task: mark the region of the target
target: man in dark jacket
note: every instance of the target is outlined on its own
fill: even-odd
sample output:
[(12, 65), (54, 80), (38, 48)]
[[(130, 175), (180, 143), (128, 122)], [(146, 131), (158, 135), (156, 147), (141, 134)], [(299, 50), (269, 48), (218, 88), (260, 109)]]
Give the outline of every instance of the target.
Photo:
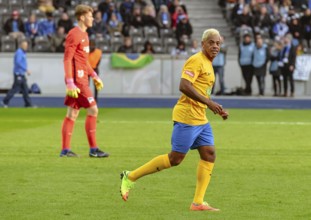
[(281, 53), (281, 60), (279, 63), (279, 67), (280, 67), (283, 78), (284, 93), (283, 96), (286, 97), (288, 96), (288, 80), (290, 84), (290, 96), (293, 97), (294, 95), (294, 86), (293, 73), (295, 68), (296, 56), (296, 46), (295, 48), (293, 44), (292, 46), (292, 35), (288, 34), (287, 34), (284, 39), (284, 47)]
[(12, 13), (11, 19), (10, 17), (5, 23), (3, 28), (6, 33), (14, 37), (14, 38), (23, 37), (25, 32), (24, 25), (24, 24), (22, 20), (19, 15), (19, 12), (15, 10)]

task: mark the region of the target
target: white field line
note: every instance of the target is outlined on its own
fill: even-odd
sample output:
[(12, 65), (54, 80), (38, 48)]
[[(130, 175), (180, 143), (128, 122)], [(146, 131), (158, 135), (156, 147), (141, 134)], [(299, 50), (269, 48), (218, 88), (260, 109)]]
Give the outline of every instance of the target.
[[(221, 124), (226, 125), (227, 123), (229, 124), (244, 125), (296, 125), (307, 126), (311, 126), (311, 122), (301, 122), (297, 121), (297, 122), (276, 121), (275, 121), (211, 121), (211, 124)], [(117, 120), (113, 121), (109, 120), (99, 120), (98, 123), (107, 124), (172, 124), (173, 122), (169, 120), (146, 120), (142, 121), (138, 120)], [(9, 122), (28, 123), (35, 122), (35, 120), (29, 120), (25, 119), (27, 120), (1, 120), (1, 123)], [(84, 119), (79, 119), (75, 122), (78, 123), (84, 123)], [(52, 122), (54, 121), (48, 120), (40, 120), (40, 122)]]

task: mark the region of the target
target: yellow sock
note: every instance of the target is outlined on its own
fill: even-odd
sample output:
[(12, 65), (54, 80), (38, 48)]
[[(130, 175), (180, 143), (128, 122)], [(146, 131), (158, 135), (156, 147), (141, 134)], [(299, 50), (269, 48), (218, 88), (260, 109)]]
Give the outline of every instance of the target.
[(128, 177), (131, 181), (135, 181), (140, 178), (146, 175), (154, 173), (162, 170), (168, 168), (172, 167), (171, 166), (169, 159), (168, 154), (164, 154), (166, 155), (161, 155), (154, 158), (145, 164), (133, 171), (132, 170), (128, 176)]
[(197, 178), (196, 189), (194, 198), (193, 202), (197, 204), (202, 204), (206, 190), (210, 181), (212, 172), (214, 165), (215, 164), (207, 161), (201, 160), (200, 159), (197, 169)]

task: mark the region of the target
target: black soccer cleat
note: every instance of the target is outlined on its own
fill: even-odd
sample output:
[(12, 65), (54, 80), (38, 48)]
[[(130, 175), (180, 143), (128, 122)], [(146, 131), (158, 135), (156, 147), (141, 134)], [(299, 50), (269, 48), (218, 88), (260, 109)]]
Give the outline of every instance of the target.
[(109, 157), (109, 153), (104, 152), (102, 151), (98, 148), (95, 149), (93, 150), (94, 149), (90, 150), (89, 156), (92, 157), (101, 158), (105, 157)]
[(60, 153), (60, 157), (77, 157), (79, 156), (70, 150), (62, 150), (61, 155)]

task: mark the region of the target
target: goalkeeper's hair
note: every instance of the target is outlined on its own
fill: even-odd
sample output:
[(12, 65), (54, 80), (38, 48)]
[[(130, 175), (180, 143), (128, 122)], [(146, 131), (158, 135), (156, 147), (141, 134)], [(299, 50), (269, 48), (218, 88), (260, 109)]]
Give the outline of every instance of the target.
[(220, 34), (218, 30), (211, 28), (210, 29), (206, 29), (203, 33), (202, 37), (202, 41), (205, 41), (211, 36), (217, 35), (220, 36)]
[(75, 16), (78, 21), (79, 21), (81, 16), (87, 14), (89, 12), (93, 13), (93, 11), (92, 7), (88, 6), (89, 5), (85, 5), (79, 4), (81, 5), (77, 5), (75, 8)]

